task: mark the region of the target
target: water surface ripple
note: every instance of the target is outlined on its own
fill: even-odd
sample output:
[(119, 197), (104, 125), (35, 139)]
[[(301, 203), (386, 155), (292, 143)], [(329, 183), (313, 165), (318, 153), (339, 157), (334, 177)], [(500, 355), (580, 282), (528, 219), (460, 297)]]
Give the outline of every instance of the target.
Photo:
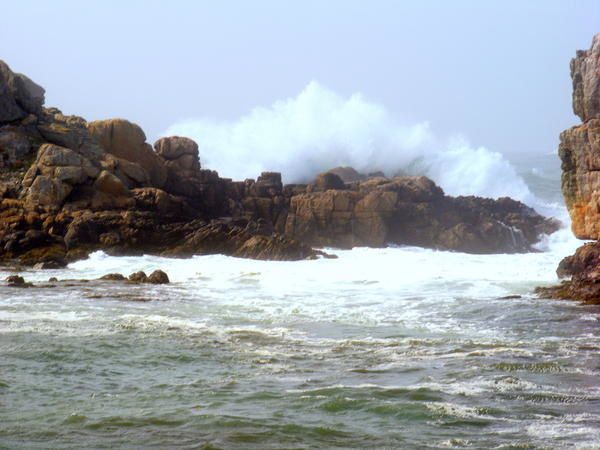
[[(0, 448), (404, 448), (409, 449), (474, 448), (600, 448), (600, 308), (559, 301), (536, 300), (530, 293), (534, 286), (555, 281), (554, 268), (570, 243), (553, 243), (561, 249), (537, 254), (481, 256), (407, 248), (339, 250), (340, 259), (299, 262), (259, 262), (216, 256), (174, 260), (153, 257), (113, 258), (100, 253), (65, 270), (23, 273), (27, 279), (42, 282), (53, 276), (74, 281), (27, 289), (0, 288)], [(166, 270), (174, 282), (166, 286), (133, 285), (111, 282), (81, 282), (113, 271), (127, 273), (158, 268)]]

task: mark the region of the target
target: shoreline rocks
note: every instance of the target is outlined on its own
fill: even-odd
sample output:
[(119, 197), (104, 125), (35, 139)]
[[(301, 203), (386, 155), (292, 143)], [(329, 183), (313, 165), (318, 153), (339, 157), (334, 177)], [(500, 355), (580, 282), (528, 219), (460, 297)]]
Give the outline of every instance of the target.
[(569, 278), (557, 286), (536, 288), (536, 292), (540, 297), (577, 300), (589, 303), (600, 304), (600, 242), (596, 241), (600, 238), (600, 33), (594, 36), (589, 50), (579, 50), (571, 61), (570, 68), (573, 85), (573, 112), (583, 120), (581, 124), (564, 131), (560, 134), (559, 154), (562, 164), (561, 188), (572, 222), (572, 231), (578, 239), (593, 239), (597, 242), (588, 243), (577, 249), (576, 253), (563, 259), (556, 270), (559, 278)]
[(181, 136), (163, 137), (150, 146), (141, 127), (122, 118), (88, 122), (81, 117), (64, 115), (59, 109), (43, 107), (44, 90), (3, 63), (0, 67), (0, 105), (7, 105), (0, 119), (0, 260), (15, 260), (22, 264), (58, 268), (100, 249), (114, 255), (150, 254), (177, 257), (218, 253), (245, 258), (283, 260), (312, 259), (327, 255), (313, 247), (383, 246), (392, 243), (475, 253), (520, 252), (532, 251), (541, 234), (556, 231), (558, 223), (511, 199), (495, 200), (472, 197), (450, 198), (428, 178), (402, 176), (386, 179), (382, 173), (363, 175), (350, 168), (337, 168), (317, 176), (314, 182), (307, 185), (284, 185), (280, 173), (264, 172), (254, 180), (234, 181), (202, 167), (197, 143)]

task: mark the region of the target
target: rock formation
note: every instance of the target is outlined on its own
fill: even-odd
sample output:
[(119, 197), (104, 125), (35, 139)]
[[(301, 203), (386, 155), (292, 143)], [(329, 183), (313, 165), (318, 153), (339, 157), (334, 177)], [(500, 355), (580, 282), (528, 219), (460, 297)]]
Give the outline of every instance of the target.
[[(570, 67), (573, 86), (573, 112), (579, 116), (583, 123), (562, 132), (560, 136), (559, 155), (562, 162), (562, 192), (572, 220), (572, 230), (577, 238), (600, 240), (600, 33), (593, 37), (591, 49), (585, 51), (579, 50), (571, 61)], [(540, 295), (559, 298), (583, 300), (587, 302), (600, 303), (600, 243), (596, 241), (580, 247), (575, 254), (566, 258), (560, 263), (557, 273), (560, 277), (572, 278), (557, 287), (537, 289)]]
[(600, 239), (600, 33), (593, 37), (591, 50), (577, 52), (570, 65), (573, 84), (573, 112), (580, 117), (583, 123), (562, 132), (560, 136), (559, 155), (562, 162), (562, 191), (572, 219), (573, 232), (580, 239)]
[[(376, 174), (362, 175), (351, 168), (339, 168), (320, 175), (309, 185), (283, 185), (280, 173), (264, 172), (255, 180), (233, 181), (201, 166), (197, 143), (187, 138), (175, 136), (161, 138), (151, 147), (140, 127), (122, 118), (89, 122), (79, 117), (65, 115), (55, 108), (44, 108), (44, 90), (23, 75), (13, 73), (6, 64), (0, 62), (0, 260), (18, 259), (23, 265), (43, 263), (45, 267), (55, 267), (99, 249), (115, 254), (159, 254), (171, 256), (217, 253), (249, 258), (291, 260), (317, 257), (322, 253), (311, 247), (330, 246), (348, 248), (361, 245), (380, 247), (392, 243), (479, 253), (531, 251), (540, 234), (555, 231), (557, 224), (540, 216), (524, 205), (509, 199), (494, 200), (471, 197), (448, 198), (430, 179), (422, 177), (397, 177), (389, 179)], [(584, 102), (586, 112), (594, 108)]]
[(448, 197), (429, 178), (404, 176), (392, 178), (376, 178), (339, 189), (295, 195), (291, 198), (289, 211), (286, 222), (285, 234), (315, 246), (326, 246), (348, 248), (356, 246), (382, 247), (388, 244), (410, 245), (474, 253), (527, 252), (540, 235), (554, 232), (558, 224), (539, 216), (531, 209), (519, 202), (506, 198), (495, 200), (472, 197)]

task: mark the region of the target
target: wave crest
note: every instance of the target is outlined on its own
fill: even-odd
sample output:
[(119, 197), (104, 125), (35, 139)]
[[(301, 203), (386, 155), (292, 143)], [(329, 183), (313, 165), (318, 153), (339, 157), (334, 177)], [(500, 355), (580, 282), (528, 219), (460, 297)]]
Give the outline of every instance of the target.
[(395, 118), (385, 106), (368, 100), (358, 92), (346, 98), (314, 81), (312, 81), (295, 97), (277, 101), (268, 107), (257, 107), (246, 115), (233, 122), (219, 121), (203, 118), (191, 119), (172, 125), (163, 135), (187, 135), (198, 142), (201, 157), (205, 166), (219, 171), (223, 176), (239, 179), (255, 177), (262, 171), (270, 170), (282, 172), (285, 182), (306, 182), (320, 172), (339, 166), (351, 166), (364, 173), (380, 170), (389, 176), (399, 173), (423, 174), (429, 176), (451, 195), (477, 195), (495, 198), (507, 195), (529, 203), (533, 197), (527, 186), (511, 165), (501, 154), (482, 147), (473, 148), (462, 138), (449, 139), (445, 142), (434, 135), (428, 122), (405, 125)]

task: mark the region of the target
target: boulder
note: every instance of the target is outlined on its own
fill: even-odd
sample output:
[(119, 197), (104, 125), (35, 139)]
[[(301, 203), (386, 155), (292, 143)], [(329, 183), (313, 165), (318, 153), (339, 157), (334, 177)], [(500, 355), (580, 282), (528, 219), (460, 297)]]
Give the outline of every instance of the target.
[(154, 147), (156, 153), (164, 159), (170, 161), (176, 160), (184, 156), (192, 156), (198, 163), (197, 167), (199, 170), (200, 166), (198, 156), (198, 146), (194, 140), (184, 137), (172, 136), (170, 137), (165, 137), (161, 138), (155, 142)]
[(127, 196), (131, 195), (130, 194), (129, 190), (119, 178), (113, 174), (105, 170), (102, 170), (96, 179), (94, 183), (94, 188), (99, 191), (115, 197)]
[(146, 281), (147, 283), (156, 284), (169, 284), (170, 282), (168, 275), (163, 271), (161, 270), (155, 270), (147, 277)]
[(330, 172), (326, 172), (318, 175), (312, 185), (312, 189), (315, 191), (325, 191), (330, 189), (341, 190), (346, 189), (346, 186), (343, 180), (337, 174)]
[(144, 271), (139, 271), (129, 275), (128, 279), (133, 282), (142, 283), (146, 282), (148, 278)]
[(151, 146), (145, 142), (146, 136), (140, 127), (124, 119), (110, 119), (91, 122), (88, 125), (88, 130), (92, 137), (94, 137), (105, 151), (117, 157), (133, 163), (137, 163), (145, 169), (149, 176), (151, 185), (154, 187), (163, 188), (167, 179), (167, 170), (161, 158), (153, 151)]

